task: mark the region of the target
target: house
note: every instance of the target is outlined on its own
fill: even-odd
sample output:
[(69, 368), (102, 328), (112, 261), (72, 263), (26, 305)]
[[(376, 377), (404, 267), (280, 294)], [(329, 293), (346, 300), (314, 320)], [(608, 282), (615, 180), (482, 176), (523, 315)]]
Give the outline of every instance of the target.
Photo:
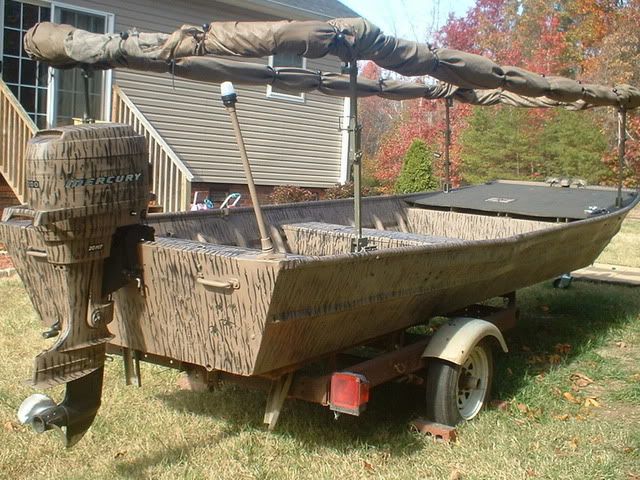
[[(54, 70), (27, 58), (22, 47), (22, 34), (36, 22), (47, 20), (69, 24), (95, 32), (121, 32), (135, 27), (142, 31), (171, 32), (183, 24), (201, 24), (212, 21), (239, 20), (320, 19), (358, 15), (337, 0), (68, 0), (63, 2), (32, 0), (3, 0), (0, 24), (2, 28), (2, 88), (0, 92), (3, 124), (0, 166), (0, 207), (23, 201), (25, 181), (22, 154), (23, 144), (36, 129), (68, 124), (83, 116), (85, 109), (84, 78), (79, 70)], [(193, 191), (208, 191), (217, 203), (231, 192), (246, 192), (244, 176), (228, 116), (221, 104), (218, 85), (184, 80), (166, 75), (126, 70), (93, 73), (89, 80), (90, 115), (95, 119), (130, 123), (148, 138), (153, 172), (153, 188), (165, 210), (187, 210)], [(240, 87), (238, 110), (259, 194), (266, 195), (277, 185), (295, 185), (312, 189), (322, 189), (346, 180), (347, 141), (345, 132), (340, 130), (340, 117), (345, 116), (345, 100), (316, 93), (294, 95), (266, 87)], [(253, 60), (279, 66), (297, 66), (326, 71), (340, 71), (340, 62), (336, 57), (314, 60), (276, 54), (271, 58)]]

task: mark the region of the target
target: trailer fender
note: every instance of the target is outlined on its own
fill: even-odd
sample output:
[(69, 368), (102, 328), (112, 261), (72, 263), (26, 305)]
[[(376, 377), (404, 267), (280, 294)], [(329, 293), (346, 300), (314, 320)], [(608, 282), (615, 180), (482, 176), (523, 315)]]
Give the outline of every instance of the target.
[(508, 351), (505, 341), (499, 329), (493, 324), (484, 320), (473, 318), (457, 317), (451, 319), (440, 327), (436, 332), (422, 354), (422, 358), (438, 358), (460, 366), (464, 361), (471, 349), (482, 340), (488, 337), (492, 337), (500, 346), (505, 353)]

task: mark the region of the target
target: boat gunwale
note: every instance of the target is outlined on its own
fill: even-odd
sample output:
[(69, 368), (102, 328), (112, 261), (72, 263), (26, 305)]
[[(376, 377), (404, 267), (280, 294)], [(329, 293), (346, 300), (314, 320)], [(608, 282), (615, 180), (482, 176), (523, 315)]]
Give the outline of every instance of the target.
[[(407, 254), (428, 252), (441, 253), (460, 250), (476, 246), (480, 247), (491, 244), (515, 244), (524, 240), (552, 234), (559, 230), (569, 230), (575, 228), (581, 228), (591, 224), (604, 222), (619, 216), (625, 217), (640, 201), (640, 192), (632, 191), (635, 195), (633, 201), (621, 208), (615, 211), (585, 219), (580, 219), (569, 222), (555, 223), (549, 222), (549, 227), (501, 238), (470, 240), (451, 238), (459, 241), (453, 242), (436, 243), (425, 245), (413, 245), (379, 249), (361, 252), (349, 252), (326, 255), (304, 255), (292, 253), (282, 253), (282, 258), (270, 258), (281, 264), (281, 268), (288, 269), (311, 267), (320, 263), (326, 264), (335, 263), (355, 263), (373, 256), (384, 258), (402, 256)], [(229, 215), (221, 210), (210, 212), (203, 211), (151, 214), (154, 219), (171, 220), (177, 217), (206, 215), (223, 217)], [(289, 206), (308, 207), (322, 206), (328, 203), (349, 202), (353, 199), (333, 199), (299, 203), (268, 205), (262, 208), (266, 210), (278, 209)], [(403, 200), (417, 196), (422, 196), (425, 192), (413, 194), (367, 197), (371, 201), (377, 201), (393, 199)], [(189, 242), (213, 245), (223, 245), (210, 242), (201, 242), (191, 239), (176, 237), (167, 237), (178, 241), (182, 240)], [(266, 260), (252, 255), (245, 257), (238, 257), (246, 260), (259, 262)], [(230, 245), (224, 245), (229, 248), (240, 248), (260, 253), (260, 249)], [(240, 207), (233, 212), (252, 211), (251, 207)], [(432, 210), (428, 208), (407, 206), (420, 210)], [(143, 243), (150, 244), (156, 244), (155, 240)], [(162, 245), (166, 248), (171, 248), (175, 246)], [(477, 214), (465, 213), (469, 215), (482, 216)]]

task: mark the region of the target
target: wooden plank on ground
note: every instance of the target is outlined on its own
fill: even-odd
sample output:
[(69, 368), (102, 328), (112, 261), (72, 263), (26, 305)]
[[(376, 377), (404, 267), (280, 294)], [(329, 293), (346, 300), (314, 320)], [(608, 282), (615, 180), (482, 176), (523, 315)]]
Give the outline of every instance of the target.
[(580, 280), (596, 281), (617, 284), (633, 286), (640, 286), (640, 268), (596, 263), (591, 266), (582, 269), (572, 273), (573, 277)]

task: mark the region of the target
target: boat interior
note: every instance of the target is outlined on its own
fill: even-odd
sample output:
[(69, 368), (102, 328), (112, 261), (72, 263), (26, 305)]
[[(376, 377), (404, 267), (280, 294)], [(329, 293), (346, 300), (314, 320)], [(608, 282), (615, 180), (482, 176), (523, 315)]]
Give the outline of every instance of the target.
[[(434, 209), (411, 205), (416, 195), (377, 197), (364, 198), (362, 204), (362, 216), (363, 236), (367, 238), (369, 247), (380, 249), (441, 244), (458, 244), (470, 241), (497, 239), (559, 226), (552, 222)], [(352, 244), (357, 237), (357, 230), (353, 222), (353, 199), (344, 199), (262, 207), (274, 246), (278, 252), (306, 256), (333, 255), (350, 253)], [(254, 213), (251, 208), (244, 208), (150, 215), (147, 222), (155, 228), (156, 237), (166, 237), (223, 246), (231, 246), (254, 250), (260, 249), (260, 237)]]
[[(463, 188), (446, 193), (438, 192), (380, 197), (367, 197), (362, 200), (362, 233), (371, 249), (381, 249), (442, 244), (458, 244), (470, 241), (494, 240), (545, 229), (554, 228), (615, 211), (616, 193), (614, 189), (592, 188), (561, 188), (533, 182), (491, 182), (484, 185)], [(357, 237), (357, 230), (354, 224), (353, 198), (282, 205), (270, 205), (262, 207), (270, 234), (277, 252), (307, 256), (320, 256), (350, 253), (352, 244)], [(260, 238), (253, 209), (247, 207), (231, 209), (149, 215), (149, 224), (155, 228), (157, 237), (167, 237), (223, 246), (233, 246), (252, 250), (260, 248)], [(624, 191), (623, 208), (636, 201), (637, 192)]]

